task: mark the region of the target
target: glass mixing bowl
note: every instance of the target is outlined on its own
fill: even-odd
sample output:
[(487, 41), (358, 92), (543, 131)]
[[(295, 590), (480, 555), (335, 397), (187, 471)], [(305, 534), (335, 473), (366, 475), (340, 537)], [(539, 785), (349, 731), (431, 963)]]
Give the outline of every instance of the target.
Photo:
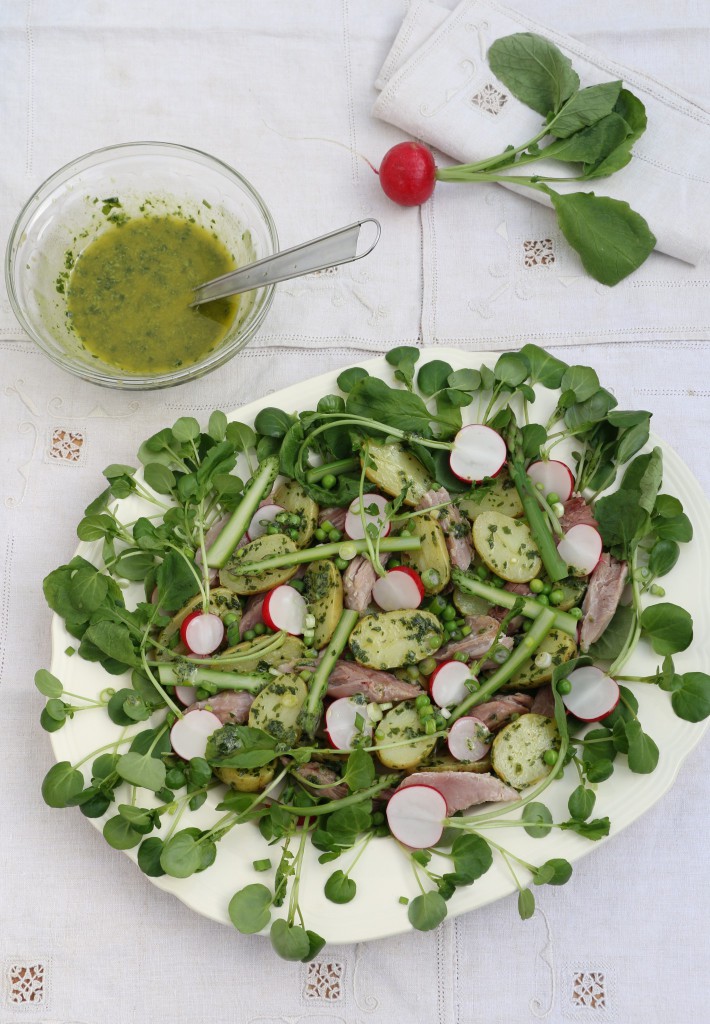
[(238, 267), (278, 251), (277, 231), (269, 210), (258, 193), (240, 173), (210, 154), (171, 143), (139, 142), (108, 147), (82, 156), (57, 171), (35, 191), (19, 215), (8, 241), (5, 266), (7, 289), (12, 307), (23, 329), (54, 362), (72, 374), (99, 385), (130, 390), (149, 390), (177, 385), (200, 377), (225, 363), (247, 345), (260, 328), (273, 301), (274, 285), (242, 295), (235, 318), (219, 344), (198, 362), (155, 374), (128, 372), (107, 363), (86, 348), (72, 328), (67, 306), (66, 286), (74, 260), (94, 239), (114, 226), (115, 207), (106, 204), (106, 199), (119, 199), (121, 216), (143, 217), (147, 201), (152, 215), (171, 214), (179, 208), (180, 215), (214, 231), (225, 247), (233, 253)]

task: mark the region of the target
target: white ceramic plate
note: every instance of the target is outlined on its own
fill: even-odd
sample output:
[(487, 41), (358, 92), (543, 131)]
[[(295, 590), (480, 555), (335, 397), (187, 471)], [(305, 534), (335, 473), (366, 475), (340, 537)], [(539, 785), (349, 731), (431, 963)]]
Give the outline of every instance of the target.
[[(334, 864), (318, 865), (317, 852), (308, 844), (299, 901), (307, 925), (331, 943), (353, 943), (410, 931), (406, 908), (398, 902), (400, 896), (415, 897), (419, 892), (407, 858), (392, 839), (372, 840), (354, 872), (359, 892), (348, 906), (331, 904), (323, 894), (323, 883), (334, 869), (348, 866), (354, 855), (347, 854)], [(612, 777), (599, 787), (594, 816), (610, 816), (613, 836), (645, 813), (672, 785), (682, 762), (703, 735), (709, 723), (691, 724), (674, 716), (668, 695), (654, 686), (636, 685), (641, 722), (661, 750), (658, 767), (651, 775), (633, 775), (620, 757)], [(654, 438), (664, 451), (664, 492), (679, 496), (696, 530), (692, 543), (682, 546), (680, 561), (663, 583), (668, 599), (693, 611), (696, 638), (690, 650), (674, 658), (679, 671), (708, 670), (710, 663), (710, 508), (697, 481), (671, 448)], [(164, 876), (149, 881), (176, 896), (192, 909), (218, 922), (229, 924), (227, 906), (234, 891), (254, 881), (269, 883), (271, 875), (253, 871), (252, 861), (270, 855), (255, 826), (247, 824), (234, 829), (219, 843), (216, 863), (206, 871), (183, 880)], [(120, 678), (107, 675), (100, 667), (64, 653), (73, 641), (56, 615), (52, 627), (52, 670), (70, 691), (94, 698), (107, 686), (123, 686)], [(102, 744), (111, 742), (119, 731), (103, 711), (82, 713), (50, 736), (57, 759), (75, 762)], [(538, 864), (555, 855), (575, 862), (599, 846), (568, 832), (554, 832), (545, 839), (532, 840), (520, 828), (494, 836), (523, 858)], [(274, 405), (291, 412), (314, 407), (319, 397), (337, 390), (336, 379), (340, 371), (328, 373), (270, 395), (235, 412), (232, 417), (251, 424), (261, 408)], [(495, 859), (492, 869), (472, 886), (458, 889), (448, 905), (450, 916), (477, 909), (516, 890), (500, 858)], [(437, 348), (423, 350), (419, 365), (434, 358), (447, 360), (456, 369), (494, 363), (498, 355)], [(564, 778), (546, 790), (543, 798), (557, 821), (566, 819), (566, 801), (577, 780), (571, 767)], [(200, 811), (183, 816), (180, 827), (208, 827), (216, 821), (218, 797), (213, 791)], [(660, 660), (642, 643), (624, 671), (630, 675), (650, 674)], [(393, 382), (392, 369), (381, 357), (361, 363), (371, 374)], [(541, 420), (552, 410), (551, 393), (543, 389), (534, 408)], [(100, 544), (82, 544), (77, 552), (93, 561), (100, 557)], [(88, 819), (99, 830), (105, 819)], [(462, 411), (475, 417), (476, 404)], [(135, 862), (135, 849), (126, 852)]]

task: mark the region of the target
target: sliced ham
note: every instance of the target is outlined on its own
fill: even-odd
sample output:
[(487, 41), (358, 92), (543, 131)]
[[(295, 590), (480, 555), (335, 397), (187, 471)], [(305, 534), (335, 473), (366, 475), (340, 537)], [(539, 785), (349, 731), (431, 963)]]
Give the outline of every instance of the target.
[(267, 594), (259, 594), (248, 598), (245, 609), (239, 624), (240, 639), (248, 631), (258, 624), (263, 623), (262, 608)]
[(312, 761), (296, 767), (292, 771), (293, 776), (303, 783), (307, 788), (309, 783), (323, 788), (310, 791), (315, 795), (331, 800), (337, 800), (348, 795), (349, 790), (346, 784), (339, 781), (340, 777), (334, 770), (318, 762)]
[(348, 697), (361, 693), (371, 701), (379, 703), (412, 699), (422, 693), (421, 687), (401, 680), (394, 675), (386, 672), (363, 667), (354, 662), (342, 660), (336, 663), (328, 679), (327, 695), (332, 698)]
[(336, 529), (342, 532), (344, 530), (347, 508), (331, 507), (329, 508), (321, 509), (318, 516), (318, 522), (321, 526), (326, 520)]
[[(499, 622), (494, 618), (488, 615), (479, 616), (466, 617), (466, 625), (471, 628), (471, 632), (459, 640), (450, 641), (434, 653), (434, 658), (438, 661), (450, 659), (456, 653), (465, 653), (469, 658), (480, 659), (491, 649), (499, 630)], [(510, 649), (514, 643), (511, 637), (502, 637), (498, 640), (499, 644)]]
[(580, 649), (586, 653), (592, 643), (599, 639), (610, 622), (618, 606), (624, 589), (627, 573), (627, 564), (616, 559), (608, 553), (604, 553), (591, 575), (582, 606), (583, 617), (580, 634)]
[(528, 694), (517, 693), (503, 696), (495, 700), (478, 705), (471, 710), (471, 714), (484, 723), (491, 732), (495, 732), (510, 722), (512, 716), (526, 713), (530, 711), (533, 704), (533, 697)]
[(422, 497), (418, 505), (418, 509), (425, 509), (446, 503), (448, 507), (437, 510), (436, 515), (445, 535), (446, 543), (452, 564), (463, 571), (469, 569), (473, 556), (470, 525), (453, 503), (449, 492), (443, 487), (435, 491), (428, 491)]
[(594, 517), (592, 509), (582, 496), (574, 493), (564, 504), (564, 512), (560, 519), (560, 524), (564, 532), (569, 531), (573, 526), (580, 525), (587, 525), (597, 528), (597, 522)]
[(446, 800), (448, 815), (478, 804), (501, 801), (511, 801), (519, 799), (519, 793), (489, 773), (479, 773), (460, 771), (452, 771), (430, 772), (423, 771), (413, 773), (400, 783), (399, 789), (418, 784), (430, 786), (440, 792)]
[(207, 709), (213, 712), (223, 724), (242, 724), (247, 721), (250, 708), (255, 696), (243, 691), (230, 690), (219, 693), (209, 698), (195, 703), (188, 708), (186, 712), (199, 709)]
[(537, 714), (551, 718), (554, 718), (554, 698), (551, 685), (547, 684), (537, 689), (530, 710), (532, 714)]
[[(349, 563), (343, 574), (344, 605), (348, 609), (362, 613), (366, 611), (372, 599), (372, 589), (378, 577), (375, 569), (369, 559), (362, 555), (356, 555)], [(379, 558), (384, 567), (389, 555), (383, 552)]]

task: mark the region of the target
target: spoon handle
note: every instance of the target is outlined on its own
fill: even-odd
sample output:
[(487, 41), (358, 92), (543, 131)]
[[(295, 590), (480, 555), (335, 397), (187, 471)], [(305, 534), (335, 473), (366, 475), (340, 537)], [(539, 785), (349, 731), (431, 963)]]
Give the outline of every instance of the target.
[[(380, 238), (381, 226), (377, 220), (371, 218), (360, 221), (291, 248), (281, 251), (196, 287), (194, 301), (189, 305), (194, 306), (213, 300), (259, 288), (353, 261), (368, 255), (374, 248)], [(365, 225), (374, 225), (375, 237), (363, 252), (356, 252), (361, 228)]]

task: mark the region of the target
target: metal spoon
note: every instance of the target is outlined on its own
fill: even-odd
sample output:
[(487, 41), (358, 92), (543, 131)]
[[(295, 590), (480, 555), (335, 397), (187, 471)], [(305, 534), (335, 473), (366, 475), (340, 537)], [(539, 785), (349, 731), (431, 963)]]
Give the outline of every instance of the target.
[[(192, 307), (217, 299), (273, 284), (360, 259), (369, 254), (378, 242), (381, 232), (381, 225), (377, 220), (369, 218), (264, 258), (196, 287)], [(358, 254), (357, 247), (361, 228), (367, 224), (375, 226), (375, 236), (368, 248)]]

